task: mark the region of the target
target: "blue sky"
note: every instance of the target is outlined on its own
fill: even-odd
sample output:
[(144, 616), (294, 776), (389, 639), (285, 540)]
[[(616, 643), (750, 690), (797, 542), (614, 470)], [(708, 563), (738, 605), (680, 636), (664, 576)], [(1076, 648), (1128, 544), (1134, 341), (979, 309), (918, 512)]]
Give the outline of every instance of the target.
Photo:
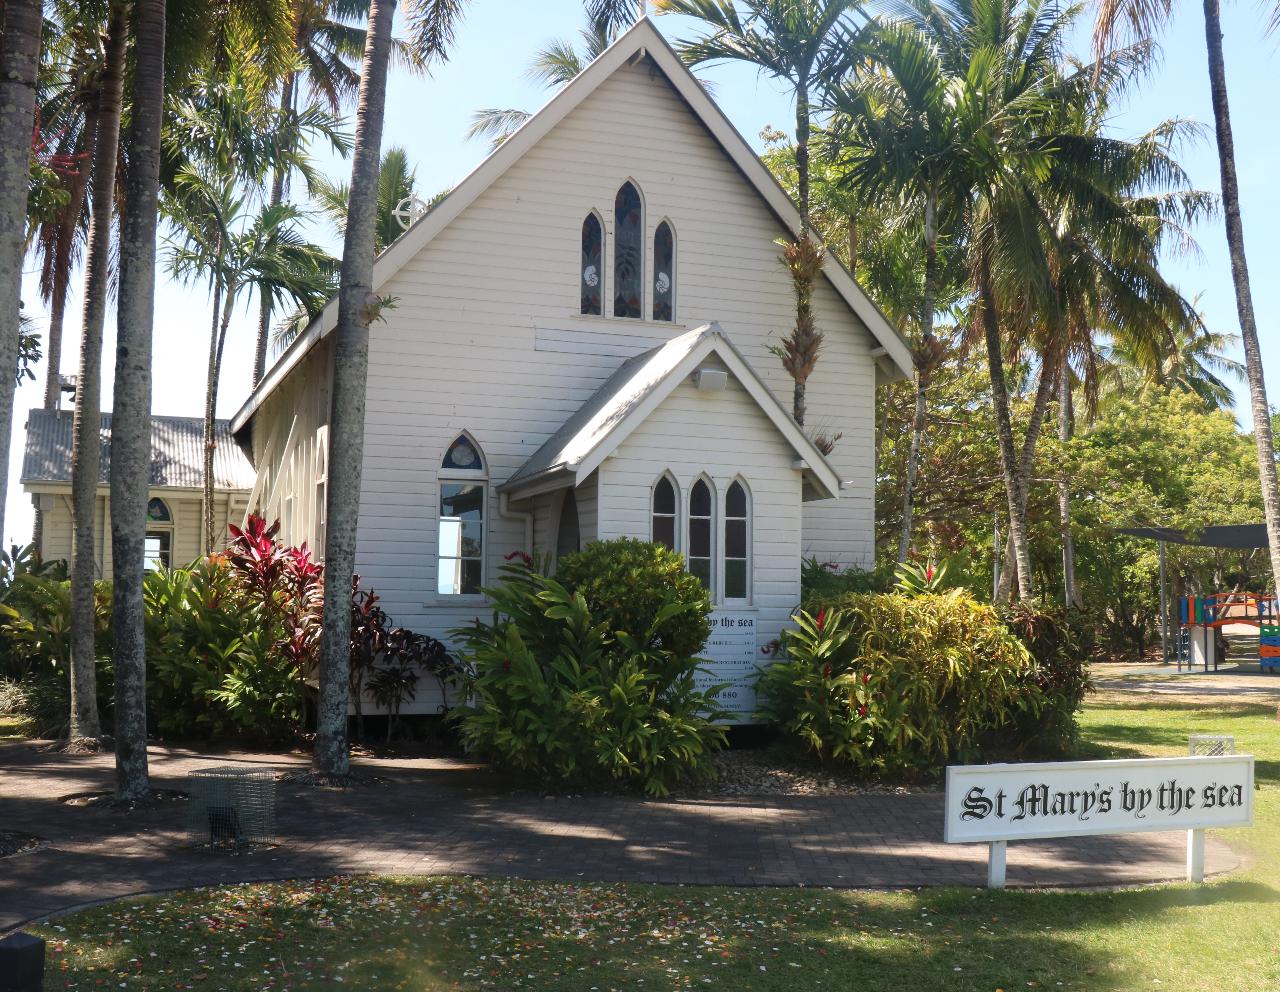
[[(384, 146), (402, 145), (417, 169), (419, 191), (426, 195), (455, 184), (485, 156), (485, 143), (464, 140), (472, 111), (480, 107), (538, 108), (549, 96), (523, 76), (532, 51), (555, 37), (573, 37), (583, 24), (582, 0), (473, 0), (450, 62), (426, 79), (395, 71), (390, 81)], [(1280, 154), (1280, 94), (1276, 93), (1277, 39), (1264, 36), (1265, 17), (1254, 4), (1241, 3), (1224, 7), (1224, 31), (1245, 228), (1262, 345), (1273, 402), (1280, 402), (1280, 332), (1276, 331), (1280, 292), (1280, 199), (1272, 190)], [(154, 411), (159, 414), (201, 416), (210, 304), (203, 286), (185, 287), (163, 278), (157, 296)], [(1114, 128), (1121, 134), (1139, 133), (1172, 116), (1212, 123), (1199, 5), (1184, 5), (1163, 41), (1160, 67), (1115, 117)], [(1238, 332), (1228, 258), (1220, 219), (1197, 230), (1201, 255), (1168, 260), (1167, 271), (1188, 296), (1201, 295), (1201, 306), (1214, 330)], [(791, 132), (794, 112), (783, 88), (745, 66), (721, 66), (705, 71), (716, 84), (715, 97), (744, 136), (756, 147), (765, 124)], [(18, 485), (26, 410), (41, 403), (40, 383), (24, 385), (17, 395), (5, 531), (6, 543), (29, 541), (32, 507)], [(238, 314), (225, 355), (219, 416), (231, 416), (247, 394), (252, 360), (254, 314)], [(1204, 141), (1183, 151), (1182, 160), (1197, 188), (1218, 190), (1220, 177), (1210, 130)], [(697, 26), (676, 18), (657, 18), (656, 23), (670, 39), (690, 36)], [(107, 328), (103, 407), (109, 409), (114, 327)], [(42, 330), (48, 317), (38, 306), (32, 279), (23, 296)], [(64, 345), (63, 372), (74, 373), (78, 360), (75, 339)], [(78, 338), (79, 294), (68, 307), (69, 338)], [(332, 231), (318, 223), (313, 235), (336, 251), (340, 246)], [(334, 177), (348, 179), (350, 164), (335, 160), (325, 164)], [(1247, 426), (1247, 390), (1236, 390)], [(1087, 31), (1080, 31), (1081, 55), (1086, 54)], [(654, 139), (637, 133), (637, 142)]]

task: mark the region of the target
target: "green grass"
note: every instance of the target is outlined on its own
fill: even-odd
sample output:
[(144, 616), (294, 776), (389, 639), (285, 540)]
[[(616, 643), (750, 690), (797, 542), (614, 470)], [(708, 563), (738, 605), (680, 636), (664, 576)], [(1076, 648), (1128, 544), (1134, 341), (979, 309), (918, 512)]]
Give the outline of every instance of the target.
[(560, 884), (470, 879), (353, 879), (231, 887), (132, 901), (85, 911), (39, 929), (51, 942), (49, 989), (530, 989), (584, 992), (714, 989), (789, 992), (820, 990), (1010, 992), (1027, 988), (1093, 990), (1274, 990), (1280, 987), (1280, 728), (1273, 705), (1186, 705), (1166, 700), (1130, 701), (1107, 695), (1088, 706), (1083, 719), (1089, 756), (1181, 753), (1189, 732), (1227, 732), (1259, 757), (1256, 827), (1227, 835), (1253, 858), (1252, 868), (1227, 880), (1200, 886), (1168, 886), (1118, 892), (1000, 893), (955, 889), (889, 893)]
[(0, 741), (6, 741), (23, 740), (29, 737), (29, 721), (23, 716), (0, 714)]

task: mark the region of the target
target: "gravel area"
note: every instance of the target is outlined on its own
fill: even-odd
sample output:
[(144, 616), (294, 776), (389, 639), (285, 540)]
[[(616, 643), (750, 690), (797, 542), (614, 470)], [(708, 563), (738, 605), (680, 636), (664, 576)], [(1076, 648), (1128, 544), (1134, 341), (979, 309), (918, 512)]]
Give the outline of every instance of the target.
[(925, 782), (906, 786), (861, 781), (845, 771), (819, 768), (790, 762), (767, 749), (732, 749), (720, 752), (714, 758), (718, 773), (716, 780), (682, 793), (688, 797), (707, 798), (761, 796), (838, 796), (861, 795), (906, 795), (941, 791), (938, 783)]

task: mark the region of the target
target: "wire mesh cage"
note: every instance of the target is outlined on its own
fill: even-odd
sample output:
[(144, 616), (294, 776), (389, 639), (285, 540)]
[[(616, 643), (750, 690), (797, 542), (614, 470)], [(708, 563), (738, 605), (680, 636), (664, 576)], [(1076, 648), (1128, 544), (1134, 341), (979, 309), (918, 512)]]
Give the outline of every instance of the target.
[(1235, 753), (1235, 738), (1230, 735), (1193, 734), (1189, 736), (1189, 756), (1213, 756), (1230, 755)]
[(272, 843), (275, 833), (276, 778), (273, 770), (242, 766), (222, 766), (193, 772), (190, 777), (187, 829), (188, 841), (195, 845), (226, 849), (237, 849), (250, 845)]

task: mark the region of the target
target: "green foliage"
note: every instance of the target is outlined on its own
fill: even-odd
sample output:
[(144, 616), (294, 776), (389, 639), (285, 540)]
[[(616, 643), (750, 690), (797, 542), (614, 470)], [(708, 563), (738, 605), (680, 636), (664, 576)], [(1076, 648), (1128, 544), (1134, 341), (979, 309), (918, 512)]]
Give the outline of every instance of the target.
[(758, 683), (761, 717), (780, 728), (790, 740), (821, 759), (847, 765), (866, 775), (907, 776), (934, 772), (950, 760), (972, 760), (997, 733), (1006, 732), (1022, 717), (1036, 718), (1046, 702), (1034, 679), (1035, 665), (1026, 648), (1004, 627), (995, 611), (957, 590), (944, 595), (850, 594), (812, 614), (802, 611), (784, 641), (785, 657), (763, 671)]
[[(681, 659), (698, 656), (711, 633), (707, 617), (712, 608), (708, 593), (700, 581), (686, 571), (682, 555), (662, 545), (630, 538), (593, 542), (582, 551), (563, 557), (556, 566), (556, 579), (567, 591), (581, 594), (595, 622), (603, 623), (608, 631), (624, 631), (637, 638), (649, 637), (644, 646), (662, 649)], [(653, 625), (653, 619), (671, 601), (682, 604), (683, 609), (669, 612), (660, 624)]]
[[(593, 612), (583, 591), (570, 592), (563, 584), (523, 564), (505, 566), (503, 582), (489, 591), (494, 603), (493, 620), (453, 632), (460, 643), (468, 705), (453, 711), (468, 747), (503, 767), (558, 785), (614, 783), (662, 796), (678, 783), (711, 774), (711, 753), (724, 743), (725, 729), (714, 722), (721, 715), (709, 691), (700, 690), (694, 681), (698, 660), (664, 646), (688, 635), (689, 625), (679, 620), (700, 608), (681, 597), (682, 582), (659, 588), (644, 601), (654, 604), (640, 624), (635, 605), (614, 604), (601, 615)], [(616, 622), (621, 616), (634, 625), (629, 629)]]
[(1077, 716), (1087, 693), (1094, 691), (1088, 669), (1090, 650), (1088, 627), (1080, 613), (1059, 608), (1042, 609), (1020, 603), (1000, 608), (1000, 617), (1009, 631), (1021, 641), (1036, 663), (1028, 677), (1044, 698), (1039, 714), (1019, 713), (1007, 738), (1013, 746), (1052, 757), (1072, 754), (1078, 745), (1080, 733)]
[(816, 611), (821, 603), (835, 600), (848, 594), (857, 593), (886, 592), (891, 587), (892, 571), (886, 567), (880, 567), (870, 572), (853, 567), (841, 570), (837, 563), (821, 561), (814, 556), (803, 560), (801, 573), (802, 605), (811, 612)]
[(901, 594), (910, 596), (940, 593), (955, 585), (955, 573), (959, 572), (956, 559), (950, 558), (938, 562), (930, 561), (924, 564), (908, 561), (896, 565), (894, 589)]

